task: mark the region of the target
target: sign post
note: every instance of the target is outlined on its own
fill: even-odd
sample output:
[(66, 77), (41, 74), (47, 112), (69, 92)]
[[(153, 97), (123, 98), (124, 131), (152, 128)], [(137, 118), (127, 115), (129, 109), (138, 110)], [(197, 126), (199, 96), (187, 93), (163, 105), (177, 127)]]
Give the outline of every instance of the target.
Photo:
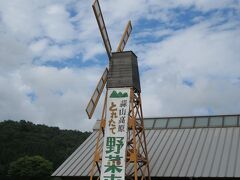
[(106, 124), (104, 140), (103, 149), (102, 163), (101, 172), (101, 180), (125, 180), (126, 145), (127, 141), (128, 119), (129, 110), (130, 96), (130, 88), (109, 88), (108, 90), (106, 120)]

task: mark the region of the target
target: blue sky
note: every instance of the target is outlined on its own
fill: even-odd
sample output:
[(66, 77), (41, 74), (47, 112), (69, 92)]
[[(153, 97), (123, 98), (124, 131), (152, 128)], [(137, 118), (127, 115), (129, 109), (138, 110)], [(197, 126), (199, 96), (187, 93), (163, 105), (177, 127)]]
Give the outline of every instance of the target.
[[(133, 50), (138, 57), (141, 79), (144, 116), (149, 117), (196, 115), (231, 114), (239, 114), (240, 104), (240, 52), (240, 2), (236, 0), (225, 0), (213, 1), (203, 0), (199, 1), (187, 0), (162, 0), (158, 1), (150, 0), (100, 0), (101, 5), (113, 51), (117, 48), (118, 43), (128, 20), (132, 21), (133, 31), (125, 50)], [(93, 120), (89, 121), (85, 113), (85, 107), (101, 75), (108, 63), (107, 57), (91, 6), (93, 1), (75, 0), (45, 0), (39, 1), (15, 0), (11, 1), (3, 0), (0, 4), (0, 101), (0, 120), (11, 119), (16, 120), (25, 119), (37, 123), (42, 123), (68, 129), (91, 130), (92, 126), (101, 113), (101, 101), (96, 111)]]

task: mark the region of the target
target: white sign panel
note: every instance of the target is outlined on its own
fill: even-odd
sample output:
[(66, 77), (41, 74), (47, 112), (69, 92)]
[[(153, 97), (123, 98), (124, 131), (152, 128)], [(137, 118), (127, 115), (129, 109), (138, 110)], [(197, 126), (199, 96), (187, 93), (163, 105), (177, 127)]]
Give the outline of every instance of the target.
[(107, 105), (106, 124), (104, 140), (101, 173), (100, 180), (125, 180), (125, 170), (126, 148), (127, 135), (128, 125), (128, 115), (129, 111), (130, 93), (130, 88), (112, 88), (108, 90)]

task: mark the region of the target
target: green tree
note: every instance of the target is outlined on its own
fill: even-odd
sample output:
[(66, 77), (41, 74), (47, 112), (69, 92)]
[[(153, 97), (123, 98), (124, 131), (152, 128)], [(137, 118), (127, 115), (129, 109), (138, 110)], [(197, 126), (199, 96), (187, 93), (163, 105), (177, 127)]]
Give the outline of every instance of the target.
[(52, 163), (49, 161), (40, 156), (24, 156), (11, 163), (8, 171), (8, 175), (12, 177), (18, 177), (19, 179), (22, 177), (24, 177), (24, 179), (28, 179), (35, 178), (33, 179), (42, 178), (46, 179), (50, 178), (51, 172), (52, 174), (53, 167)]
[(39, 155), (53, 163), (53, 170), (57, 169), (62, 163), (78, 146), (84, 142), (87, 137), (92, 133), (88, 132), (82, 132), (74, 130), (62, 130), (57, 127), (49, 127), (45, 125), (36, 124), (23, 120), (18, 122), (10, 120), (6, 120), (0, 123), (0, 180), (7, 176), (10, 164), (12, 162), (21, 157), (28, 156), (32, 156)]

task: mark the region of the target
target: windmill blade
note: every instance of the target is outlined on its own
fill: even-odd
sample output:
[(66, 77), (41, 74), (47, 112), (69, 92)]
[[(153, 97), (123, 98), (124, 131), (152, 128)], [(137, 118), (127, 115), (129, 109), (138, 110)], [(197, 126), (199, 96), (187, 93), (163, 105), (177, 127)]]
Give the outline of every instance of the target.
[(131, 21), (129, 21), (126, 27), (121, 39), (117, 49), (117, 52), (122, 52), (125, 46), (132, 31), (132, 28)]
[(94, 12), (98, 25), (99, 29), (101, 33), (102, 38), (107, 52), (109, 59), (110, 59), (112, 54), (112, 50), (110, 42), (107, 31), (103, 17), (100, 6), (98, 0), (95, 0), (95, 1), (92, 6)]
[(105, 85), (107, 81), (108, 69), (106, 68), (101, 78), (98, 83), (96, 88), (87, 106), (86, 111), (89, 118), (90, 120), (92, 116), (97, 105), (99, 99), (101, 95)]

